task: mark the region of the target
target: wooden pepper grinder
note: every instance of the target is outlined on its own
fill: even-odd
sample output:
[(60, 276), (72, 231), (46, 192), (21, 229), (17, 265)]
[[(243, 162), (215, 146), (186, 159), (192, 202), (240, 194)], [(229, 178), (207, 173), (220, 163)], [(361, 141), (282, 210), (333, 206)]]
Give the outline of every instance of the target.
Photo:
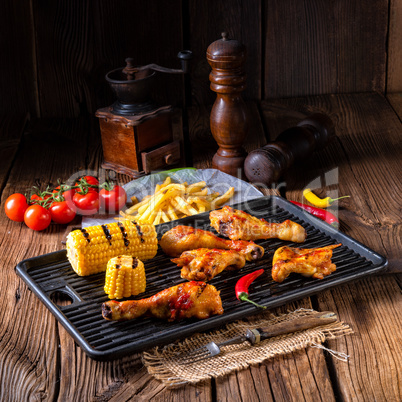
[(213, 106), (210, 117), (210, 127), (214, 138), (218, 144), (219, 148), (212, 161), (212, 166), (217, 169), (234, 176), (243, 176), (244, 161), (247, 154), (242, 146), (248, 127), (247, 108), (241, 96), (241, 92), (246, 88), (246, 76), (244, 72), (243, 67), (246, 55), (246, 50), (244, 46), (236, 40), (228, 39), (228, 34), (224, 32), (221, 39), (214, 42), (207, 48), (207, 58), (208, 62), (212, 68), (209, 78), (211, 83), (210, 88), (217, 93), (217, 97)]
[(295, 161), (300, 161), (310, 156), (315, 151), (323, 148), (334, 138), (335, 134), (334, 126), (332, 120), (326, 115), (320, 113), (316, 113), (303, 120), (295, 127), (290, 128), (281, 133), (277, 138), (275, 142), (271, 142), (259, 149), (252, 151), (247, 157), (244, 164), (245, 174), (250, 182), (268, 185), (278, 181), (285, 170), (289, 168)]

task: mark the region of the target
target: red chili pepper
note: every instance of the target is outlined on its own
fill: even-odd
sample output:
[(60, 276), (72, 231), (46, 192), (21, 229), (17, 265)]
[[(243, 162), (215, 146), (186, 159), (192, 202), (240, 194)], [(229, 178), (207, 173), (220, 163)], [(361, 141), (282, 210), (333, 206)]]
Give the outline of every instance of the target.
[(261, 269), (244, 276), (238, 280), (236, 284), (235, 289), (236, 296), (239, 301), (246, 301), (258, 307), (266, 309), (265, 308), (267, 307), (258, 304), (249, 299), (248, 296), (249, 296), (248, 289), (251, 283), (264, 272), (264, 269)]
[(294, 201), (289, 201), (292, 203), (300, 207), (315, 216), (328, 223), (332, 226), (337, 229), (339, 228), (339, 222), (337, 218), (331, 213), (325, 210), (315, 207), (314, 207)]

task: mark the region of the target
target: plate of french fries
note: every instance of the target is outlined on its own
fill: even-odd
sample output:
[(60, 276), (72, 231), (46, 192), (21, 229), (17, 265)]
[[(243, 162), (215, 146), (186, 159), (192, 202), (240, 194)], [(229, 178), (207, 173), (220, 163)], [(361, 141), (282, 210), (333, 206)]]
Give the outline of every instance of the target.
[(246, 201), (263, 196), (261, 192), (252, 185), (242, 180), (215, 169), (203, 169), (185, 168), (179, 170), (155, 173), (132, 181), (124, 185), (128, 198), (127, 206), (117, 215), (98, 215), (83, 217), (82, 227), (97, 225), (114, 222), (117, 220), (130, 219), (143, 223), (159, 224), (219, 208), (227, 204), (233, 204)]
[(134, 219), (140, 223), (156, 225), (189, 216), (195, 215), (218, 208), (230, 200), (233, 196), (235, 191), (234, 187), (230, 187), (224, 194), (209, 189), (205, 180), (190, 184), (186, 182), (180, 183), (175, 183), (169, 175), (162, 184), (157, 184), (153, 193), (144, 197), (140, 202), (136, 196), (130, 197), (134, 205), (124, 211), (120, 211), (120, 216), (124, 219)]

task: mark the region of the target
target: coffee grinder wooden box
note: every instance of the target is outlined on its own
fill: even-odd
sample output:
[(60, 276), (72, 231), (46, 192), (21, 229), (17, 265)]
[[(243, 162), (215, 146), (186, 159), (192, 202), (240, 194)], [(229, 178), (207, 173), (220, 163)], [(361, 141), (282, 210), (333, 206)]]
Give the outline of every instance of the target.
[(153, 64), (147, 66), (137, 67), (132, 66), (132, 59), (126, 59), (126, 67), (113, 70), (106, 75), (106, 79), (118, 99), (112, 105), (97, 110), (96, 115), (99, 119), (102, 141), (104, 161), (101, 167), (136, 177), (149, 173), (153, 170), (166, 168), (178, 163), (181, 159), (181, 146), (180, 141), (174, 141), (172, 127), (172, 106), (159, 107), (149, 98), (154, 82), (156, 71), (168, 73), (187, 73), (187, 62), (191, 57), (191, 51), (181, 51), (178, 56), (182, 62), (182, 70), (169, 69)]

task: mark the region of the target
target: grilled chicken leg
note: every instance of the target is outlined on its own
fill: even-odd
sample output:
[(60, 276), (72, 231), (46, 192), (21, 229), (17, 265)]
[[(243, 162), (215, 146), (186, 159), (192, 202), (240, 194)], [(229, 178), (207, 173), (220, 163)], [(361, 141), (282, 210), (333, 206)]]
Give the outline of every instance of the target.
[(131, 300), (119, 302), (114, 300), (106, 302), (102, 304), (102, 314), (105, 319), (110, 320), (124, 321), (134, 319), (145, 315), (167, 320), (171, 321), (194, 317), (200, 319), (208, 318), (213, 315), (218, 315), (223, 314), (222, 304), (219, 292), (214, 286), (201, 282), (190, 281), (186, 283), (180, 284), (164, 290), (149, 298), (138, 300)]
[(216, 236), (211, 232), (187, 226), (180, 225), (173, 228), (164, 234), (160, 241), (160, 246), (167, 255), (175, 257), (179, 257), (183, 251), (203, 248), (232, 249), (244, 255), (247, 261), (250, 261), (258, 259), (262, 257), (264, 253), (264, 248), (252, 242), (244, 241), (232, 241), (223, 239)]
[(331, 262), (332, 254), (332, 250), (342, 244), (340, 244), (333, 245), (319, 248), (305, 249), (292, 248), (285, 246), (278, 248), (275, 252), (273, 259), (272, 277), (275, 282), (282, 282), (293, 272), (301, 274), (304, 276), (322, 279), (336, 270), (336, 265)]
[(211, 226), (222, 235), (228, 237), (232, 240), (242, 239), (243, 240), (251, 240), (277, 238), (284, 240), (296, 242), (304, 242), (306, 237), (305, 229), (300, 225), (290, 220), (286, 220), (281, 223), (270, 223), (263, 219), (259, 219), (243, 211), (234, 209), (229, 206), (226, 206), (221, 209), (210, 212), (210, 216)]
[(212, 249), (200, 248), (183, 252), (180, 257), (170, 260), (175, 263), (180, 267), (183, 267), (181, 271), (181, 277), (189, 280), (208, 281), (212, 279), (221, 272), (226, 269), (240, 269), (244, 267), (246, 261), (244, 256), (233, 250)]

